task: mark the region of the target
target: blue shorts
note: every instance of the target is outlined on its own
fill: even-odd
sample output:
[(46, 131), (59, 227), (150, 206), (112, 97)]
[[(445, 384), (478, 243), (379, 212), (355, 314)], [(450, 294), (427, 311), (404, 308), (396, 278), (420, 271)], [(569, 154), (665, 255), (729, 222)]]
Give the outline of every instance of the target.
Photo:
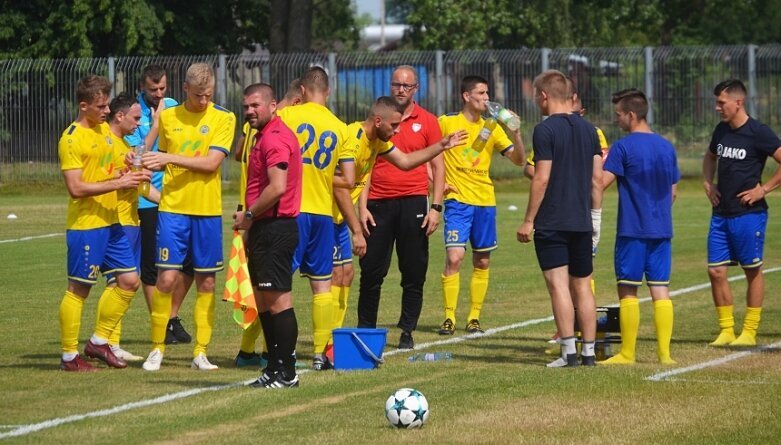
[[(141, 269), (140, 261), (141, 257), (140, 252), (141, 245), (140, 230), (140, 226), (122, 225), (122, 229), (129, 243), (134, 263), (139, 272)], [(116, 282), (116, 278), (115, 274), (111, 273), (105, 275), (107, 284), (112, 284)]]
[(222, 216), (193, 216), (159, 211), (158, 216), (157, 245), (158, 249), (156, 265), (158, 269), (181, 270), (188, 255), (192, 261), (194, 272), (208, 274), (223, 270)]
[(658, 239), (644, 239), (628, 237), (617, 237), (615, 246), (614, 267), (618, 285), (635, 286), (641, 286), (644, 274), (648, 286), (669, 286), (671, 267), (671, 242), (670, 238)]
[(470, 241), (473, 252), (489, 252), (497, 249), (496, 214), (496, 206), (477, 206), (466, 204), (453, 200), (447, 200), (445, 204), (444, 217), (445, 225), (444, 235), (446, 248), (457, 247), (466, 248), (466, 242)]
[(85, 230), (66, 230), (68, 280), (90, 285), (96, 284), (99, 272), (104, 275), (137, 272), (136, 264), (131, 251), (131, 247), (120, 224), (114, 224), (108, 227)]
[(352, 263), (352, 250), (350, 233), (345, 221), (339, 224), (334, 224), (334, 229), (335, 241), (333, 257), (333, 265), (340, 265)]
[(733, 217), (712, 216), (708, 237), (708, 267), (714, 267), (739, 264), (742, 268), (759, 268), (763, 262), (764, 241), (768, 216), (767, 211), (760, 211)]
[(293, 260), (293, 270), (299, 269), (302, 276), (318, 281), (330, 280), (332, 276), (333, 266), (334, 225), (332, 216), (301, 213), (296, 219), (299, 232), (299, 240)]

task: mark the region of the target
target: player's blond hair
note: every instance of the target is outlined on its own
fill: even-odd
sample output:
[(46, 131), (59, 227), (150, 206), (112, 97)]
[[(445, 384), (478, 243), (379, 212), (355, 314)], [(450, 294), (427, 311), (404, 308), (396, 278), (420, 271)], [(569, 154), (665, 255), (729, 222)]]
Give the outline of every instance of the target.
[(543, 92), (543, 91), (551, 98), (555, 100), (564, 101), (568, 100), (572, 98), (572, 84), (567, 81), (567, 77), (561, 72), (557, 70), (546, 70), (537, 76), (534, 80), (533, 85), (538, 91)]
[(80, 79), (76, 87), (76, 98), (78, 102), (93, 103), (91, 102), (101, 95), (107, 96), (110, 94), (112, 87), (110, 80), (104, 77), (93, 74), (90, 74)]
[(195, 87), (213, 87), (215, 82), (214, 72), (211, 66), (206, 63), (194, 63), (187, 69), (185, 81), (188, 85)]

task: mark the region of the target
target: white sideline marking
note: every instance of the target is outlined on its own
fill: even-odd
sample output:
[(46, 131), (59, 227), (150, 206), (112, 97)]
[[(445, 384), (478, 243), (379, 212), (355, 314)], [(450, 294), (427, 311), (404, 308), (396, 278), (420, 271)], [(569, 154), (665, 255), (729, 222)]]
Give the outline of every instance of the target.
[(26, 241), (37, 239), (54, 237), (59, 236), (63, 236), (65, 233), (52, 233), (48, 234), (35, 236), (30, 236), (14, 239), (0, 240), (0, 244), (7, 243)]
[(774, 382), (763, 380), (741, 380), (737, 379), (733, 380), (715, 379), (699, 379), (677, 378), (669, 378), (664, 381), (671, 382), (696, 383), (701, 384), (714, 384), (725, 385), (723, 384), (733, 385), (737, 383), (743, 385), (781, 385), (781, 382)]
[[(256, 379), (251, 379), (242, 382), (198, 388), (164, 395), (152, 399), (148, 399), (116, 406), (111, 408), (70, 416), (57, 418), (37, 423), (25, 425), (19, 425), (16, 429), (0, 434), (0, 440), (8, 438), (22, 436), (46, 429), (91, 418), (103, 417), (135, 409), (147, 407), (185, 398), (207, 392), (213, 392), (247, 385)], [(457, 343), (472, 339), (488, 336), (505, 331), (547, 322), (553, 320), (552, 316), (529, 320), (495, 328), (488, 329), (483, 333), (474, 333), (442, 340), (418, 344), (414, 350), (424, 349), (429, 347)], [(708, 288), (710, 284), (706, 283), (670, 292), (670, 297)], [(386, 356), (403, 353), (409, 353), (411, 350), (397, 349), (382, 353)], [(763, 270), (763, 273), (781, 271), (781, 266), (770, 269)], [(729, 281), (744, 279), (744, 275), (730, 277)], [(764, 348), (768, 349), (781, 346), (781, 341)], [(297, 372), (300, 374), (307, 373), (308, 369)], [(650, 301), (650, 297), (646, 297), (640, 301)], [(740, 357), (747, 355), (745, 351)], [(680, 374), (680, 372), (668, 375)], [(678, 370), (671, 370), (670, 373)]]
[(749, 356), (756, 353), (769, 351), (781, 347), (781, 341), (769, 345), (765, 345), (747, 350), (734, 353), (728, 355), (720, 358), (685, 367), (671, 370), (655, 374), (646, 378), (645, 380), (652, 381), (665, 381), (669, 377), (720, 365)]

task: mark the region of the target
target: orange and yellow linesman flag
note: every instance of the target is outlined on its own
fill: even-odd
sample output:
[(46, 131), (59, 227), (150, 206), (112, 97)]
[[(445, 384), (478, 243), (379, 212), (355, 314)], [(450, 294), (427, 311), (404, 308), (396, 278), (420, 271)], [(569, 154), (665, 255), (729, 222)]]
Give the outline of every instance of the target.
[(233, 318), (244, 330), (258, 317), (258, 312), (247, 265), (246, 253), (242, 237), (238, 231), (234, 231), (227, 272), (223, 296), (223, 301), (229, 301), (233, 302)]

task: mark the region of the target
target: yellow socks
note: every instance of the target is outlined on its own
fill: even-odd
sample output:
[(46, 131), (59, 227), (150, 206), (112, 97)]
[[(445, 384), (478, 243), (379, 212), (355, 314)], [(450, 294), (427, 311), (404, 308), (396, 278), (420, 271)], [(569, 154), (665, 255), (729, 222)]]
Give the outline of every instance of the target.
[(747, 307), (742, 331), (739, 337), (730, 343), (730, 346), (756, 346), (756, 336), (761, 316), (762, 307)]
[(78, 341), (81, 317), (84, 304), (84, 300), (70, 291), (65, 291), (63, 298), (62, 298), (59, 310), (61, 342), (61, 346), (63, 354), (78, 354)]
[(734, 327), (733, 305), (728, 306), (716, 306), (716, 309), (719, 321), (720, 333), (716, 340), (710, 343), (711, 346), (727, 346), (735, 340)]
[(313, 298), (312, 318), (313, 324), (313, 342), (315, 354), (323, 354), (326, 346), (330, 339), (331, 335), (331, 327), (333, 326), (334, 314), (334, 307), (332, 293), (323, 293), (315, 294)]
[(489, 269), (480, 269), (474, 268), (470, 284), (471, 300), (471, 305), (469, 315), (467, 320), (479, 319), (484, 300), (487, 293), (489, 278)]
[(443, 292), (443, 301), (446, 319), (448, 318), (455, 323), (455, 313), (457, 305), (460, 287), (460, 272), (449, 276), (441, 276)]
[(192, 356), (196, 357), (202, 353), (206, 355), (208, 346), (213, 332), (215, 300), (214, 292), (197, 292), (194, 307), (194, 315), (195, 335), (196, 342)]
[(135, 291), (124, 290), (117, 286), (112, 288), (107, 288), (101, 296), (98, 306), (98, 310), (95, 334), (98, 338), (109, 340), (117, 325), (128, 310), (130, 303), (135, 295)]
[(675, 364), (676, 362), (670, 358), (670, 345), (673, 328), (673, 306), (672, 301), (668, 299), (654, 301), (654, 321), (656, 329), (657, 343), (657, 352), (660, 364)]
[(331, 288), (332, 297), (334, 302), (334, 328), (342, 328), (343, 326), (347, 308), (350, 286), (337, 286), (333, 285)]
[(612, 357), (598, 363), (607, 365), (618, 364), (635, 364), (636, 343), (639, 327), (640, 318), (639, 301), (637, 298), (628, 297), (620, 300), (619, 318), (622, 342), (620, 352)]
[(165, 340), (166, 330), (171, 311), (172, 297), (172, 293), (164, 293), (155, 288), (152, 296), (150, 317), (151, 319), (151, 331), (152, 349), (158, 349), (162, 352), (165, 352)]
[(260, 336), (262, 332), (262, 327), (258, 318), (254, 321), (244, 330), (243, 330), (240, 348), (241, 351), (249, 354), (255, 352), (255, 345), (256, 341)]

